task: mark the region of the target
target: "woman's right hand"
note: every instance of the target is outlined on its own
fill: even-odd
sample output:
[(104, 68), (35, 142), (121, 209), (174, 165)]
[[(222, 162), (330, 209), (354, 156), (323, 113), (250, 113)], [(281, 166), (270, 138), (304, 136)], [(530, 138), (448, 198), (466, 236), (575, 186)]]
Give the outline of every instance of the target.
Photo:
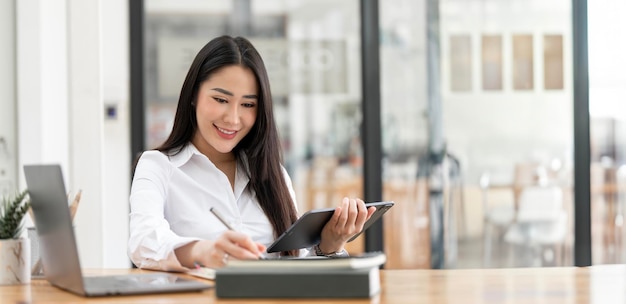
[(202, 240), (190, 243), (175, 250), (177, 257), (182, 265), (192, 269), (196, 262), (206, 267), (213, 268), (219, 268), (225, 266), (229, 259), (258, 259), (266, 249), (264, 245), (255, 242), (248, 236), (242, 233), (228, 230), (223, 233), (217, 240)]

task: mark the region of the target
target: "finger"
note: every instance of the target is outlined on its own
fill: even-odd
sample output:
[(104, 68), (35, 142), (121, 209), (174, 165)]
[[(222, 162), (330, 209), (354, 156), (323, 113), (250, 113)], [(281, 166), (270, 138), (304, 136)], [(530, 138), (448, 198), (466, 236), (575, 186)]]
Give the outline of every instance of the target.
[(266, 246), (260, 243), (256, 243), (258, 251), (261, 253), (265, 253), (267, 249)]
[(220, 238), (214, 243), (214, 248), (209, 255), (211, 261), (212, 262), (204, 265), (214, 266), (212, 265), (220, 266), (224, 266), (225, 256), (228, 254), (224, 248), (225, 246), (226, 241), (224, 239)]
[(266, 246), (260, 243), (255, 243), (257, 244), (257, 248), (259, 251), (260, 252), (258, 256), (256, 257), (259, 259), (263, 259), (267, 257), (267, 250)]
[(226, 231), (216, 242), (216, 247), (222, 250), (234, 258), (239, 259), (253, 259), (257, 257), (260, 253), (258, 250), (256, 243), (251, 240), (248, 236), (242, 233), (233, 231)]
[(348, 212), (347, 225), (350, 226), (354, 227), (356, 224), (358, 218), (359, 210), (359, 204), (357, 200), (355, 199), (350, 199), (348, 208)]
[(376, 211), (376, 207), (372, 206), (367, 209), (368, 214), (367, 215), (367, 219), (365, 220), (369, 220), (375, 212)]
[(256, 243), (247, 235), (243, 233), (234, 231), (228, 231), (223, 234), (230, 240), (230, 242), (240, 247), (247, 249), (251, 251), (256, 251)]
[(355, 224), (357, 231), (361, 231), (365, 222), (367, 221), (368, 217), (368, 209), (365, 205), (365, 204), (362, 200), (358, 199), (357, 201), (358, 213), (357, 218)]
[(341, 215), (344, 210), (343, 206), (343, 202), (347, 199), (349, 198), (345, 197), (344, 197), (342, 201), (338, 207), (336, 207), (330, 220), (326, 223), (325, 227), (331, 227), (333, 228), (337, 226)]
[(331, 218), (330, 219), (325, 225), (325, 227), (334, 227), (336, 226), (340, 216), (342, 212), (342, 208), (339, 206), (337, 207), (336, 207)]
[(341, 209), (338, 215), (338, 218), (336, 223), (335, 228), (339, 229), (343, 229), (345, 226), (348, 219), (349, 204), (350, 202), (349, 198), (345, 197), (344, 197), (343, 201), (342, 199)]

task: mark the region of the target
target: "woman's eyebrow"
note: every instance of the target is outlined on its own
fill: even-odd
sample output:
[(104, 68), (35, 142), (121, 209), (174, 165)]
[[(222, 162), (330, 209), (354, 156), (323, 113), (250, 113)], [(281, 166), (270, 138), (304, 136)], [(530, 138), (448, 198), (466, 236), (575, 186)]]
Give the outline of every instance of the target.
[[(212, 90), (216, 91), (229, 96), (233, 96), (235, 95), (231, 92), (222, 88), (212, 88)], [(244, 95), (243, 98), (250, 99), (258, 99), (258, 96), (255, 94), (251, 94), (249, 95)]]
[(217, 91), (226, 95), (233, 96), (235, 95), (231, 92), (227, 90), (220, 88), (213, 88), (211, 89)]

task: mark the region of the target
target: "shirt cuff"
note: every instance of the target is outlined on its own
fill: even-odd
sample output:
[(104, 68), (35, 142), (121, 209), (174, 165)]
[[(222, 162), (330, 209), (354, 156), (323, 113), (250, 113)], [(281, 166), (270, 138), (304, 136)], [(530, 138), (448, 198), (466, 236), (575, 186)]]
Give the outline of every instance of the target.
[(315, 245), (312, 251), (314, 251), (315, 255), (319, 256), (332, 257), (348, 257), (349, 255), (349, 253), (344, 249), (335, 252), (327, 253), (322, 252), (322, 251), (319, 247), (319, 245)]

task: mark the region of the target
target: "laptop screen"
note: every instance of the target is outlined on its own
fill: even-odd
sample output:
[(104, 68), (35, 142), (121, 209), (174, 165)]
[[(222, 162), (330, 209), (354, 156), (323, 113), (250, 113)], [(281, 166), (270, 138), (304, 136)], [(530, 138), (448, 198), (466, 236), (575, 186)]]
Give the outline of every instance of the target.
[(81, 270), (72, 222), (70, 215), (62, 171), (60, 165), (24, 165), (24, 171), (36, 227), (38, 232), (41, 256), (46, 278), (53, 285), (79, 293), (84, 293), (84, 289)]

